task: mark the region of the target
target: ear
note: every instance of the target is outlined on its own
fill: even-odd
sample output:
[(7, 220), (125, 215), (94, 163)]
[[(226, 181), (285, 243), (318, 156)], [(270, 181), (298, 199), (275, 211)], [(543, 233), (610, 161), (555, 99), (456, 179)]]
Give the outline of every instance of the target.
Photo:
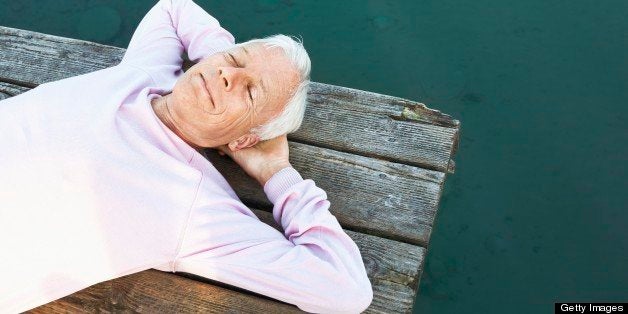
[(250, 133), (242, 136), (239, 138), (235, 140), (230, 142), (228, 145), (231, 151), (235, 152), (236, 151), (256, 145), (260, 140), (259, 135)]

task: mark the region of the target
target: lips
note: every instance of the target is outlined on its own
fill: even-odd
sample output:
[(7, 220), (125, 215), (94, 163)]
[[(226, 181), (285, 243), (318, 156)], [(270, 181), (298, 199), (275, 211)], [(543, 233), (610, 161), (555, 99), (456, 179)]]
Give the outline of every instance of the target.
[(202, 73), (199, 72), (201, 78), (202, 86), (205, 91), (207, 94), (210, 100), (212, 107), (215, 108), (215, 104), (212, 97), (211, 93), (208, 87), (207, 80), (206, 82), (205, 78)]

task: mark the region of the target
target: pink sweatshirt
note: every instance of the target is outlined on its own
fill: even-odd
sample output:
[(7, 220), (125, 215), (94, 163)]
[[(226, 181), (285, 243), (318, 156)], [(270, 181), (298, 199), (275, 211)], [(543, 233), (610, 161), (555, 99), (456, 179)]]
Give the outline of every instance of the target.
[(0, 102), (0, 278), (0, 313), (14, 313), (31, 309), (104, 281), (152, 268), (169, 272), (187, 272), (233, 285), (289, 303), (309, 312), (362, 312), (372, 301), (372, 289), (358, 248), (330, 212), (326, 193), (311, 180), (304, 180), (294, 168), (285, 168), (274, 175), (263, 188), (273, 205), (273, 218), (285, 229), (283, 234), (262, 222), (239, 199), (223, 177), (209, 161), (178, 137), (157, 118), (150, 104), (151, 99), (170, 92), (182, 71), (181, 53), (186, 50), (190, 59), (196, 61), (232, 46), (235, 40), (215, 19), (190, 0), (161, 0), (141, 20), (120, 65), (40, 85), (30, 91)]

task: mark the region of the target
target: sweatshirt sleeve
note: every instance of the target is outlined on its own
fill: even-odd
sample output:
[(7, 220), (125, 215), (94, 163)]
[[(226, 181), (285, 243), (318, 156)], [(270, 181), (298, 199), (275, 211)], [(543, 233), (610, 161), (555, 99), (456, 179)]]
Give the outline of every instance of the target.
[[(359, 249), (352, 239), (345, 233), (336, 219), (328, 210), (330, 205), (325, 192), (309, 179), (305, 181), (295, 169), (288, 167), (276, 173), (264, 186), (264, 191), (274, 204), (273, 217), (283, 228), (283, 233), (260, 221), (245, 214), (229, 216), (215, 212), (211, 214), (213, 242), (209, 245), (193, 247), (195, 254), (180, 259), (176, 270), (195, 274), (232, 285), (295, 305), (304, 311), (318, 313), (358, 313), (363, 311), (372, 303), (373, 291)], [(200, 222), (208, 230), (209, 224)], [(198, 239), (198, 235), (191, 239)]]
[(173, 72), (180, 71), (183, 62), (182, 53), (186, 51), (189, 59), (194, 62), (198, 62), (208, 56), (221, 51), (227, 50), (235, 44), (234, 38), (230, 32), (222, 28), (218, 20), (210, 15), (199, 6), (191, 0), (160, 0), (149, 11), (140, 22), (133, 35), (121, 62), (123, 64), (131, 64), (148, 72), (152, 75), (165, 70)]

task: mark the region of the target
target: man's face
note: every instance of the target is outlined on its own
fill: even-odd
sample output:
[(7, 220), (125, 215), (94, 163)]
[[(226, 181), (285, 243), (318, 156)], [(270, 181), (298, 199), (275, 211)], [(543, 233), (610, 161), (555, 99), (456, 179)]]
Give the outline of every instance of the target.
[(174, 87), (169, 105), (172, 118), (182, 132), (196, 144), (203, 147), (215, 147), (235, 141), (250, 133), (251, 128), (264, 124), (281, 112), (298, 84), (298, 73), (278, 47), (267, 48), (260, 44), (252, 44), (245, 47), (235, 47), (229, 50), (211, 55), (192, 67), (179, 78)]

